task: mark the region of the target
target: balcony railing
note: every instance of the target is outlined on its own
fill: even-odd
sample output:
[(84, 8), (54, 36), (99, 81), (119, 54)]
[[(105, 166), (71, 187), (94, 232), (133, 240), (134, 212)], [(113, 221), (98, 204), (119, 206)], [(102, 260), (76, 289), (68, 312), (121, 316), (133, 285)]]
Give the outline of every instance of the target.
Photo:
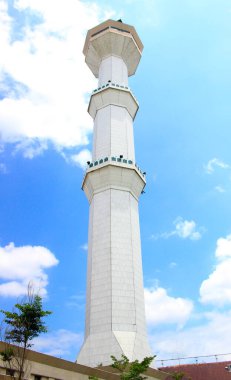
[(107, 157), (101, 158), (92, 162), (89, 161), (87, 162), (89, 170), (90, 168), (96, 167), (100, 165), (110, 163), (108, 162), (119, 163), (124, 164), (130, 166), (130, 165), (134, 165), (144, 179), (145, 179), (146, 173), (147, 172), (143, 172), (137, 164), (133, 162), (133, 160), (126, 158), (122, 157), (110, 156), (112, 157)]

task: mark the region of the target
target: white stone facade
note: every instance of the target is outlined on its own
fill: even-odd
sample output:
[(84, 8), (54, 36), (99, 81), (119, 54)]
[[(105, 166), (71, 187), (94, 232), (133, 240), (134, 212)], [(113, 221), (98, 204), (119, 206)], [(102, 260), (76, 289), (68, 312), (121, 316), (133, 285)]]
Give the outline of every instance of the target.
[[(133, 122), (138, 106), (128, 87), (128, 74), (135, 71), (138, 64), (141, 53), (135, 41), (136, 32), (131, 33), (131, 27), (121, 23), (109, 21), (98, 26), (96, 33), (88, 35), (88, 43), (85, 47), (86, 62), (99, 79), (99, 88), (93, 92), (89, 107), (89, 112), (94, 119), (93, 158), (85, 175), (83, 183), (83, 188), (90, 204), (88, 247), (88, 264), (85, 339), (77, 360), (79, 363), (94, 367), (100, 364), (107, 365), (111, 363), (110, 354), (120, 358), (123, 353), (131, 360), (142, 359), (151, 354), (146, 331), (140, 237), (138, 202), (139, 197), (145, 185), (145, 176), (135, 164), (134, 140), (133, 135)], [(129, 55), (124, 46), (130, 46)], [(110, 26), (105, 29), (105, 24)]]
[(93, 145), (92, 159), (94, 161), (101, 158), (113, 156), (117, 156), (121, 155), (134, 161), (135, 159), (133, 132), (133, 122), (132, 118), (128, 112), (126, 108), (113, 105), (108, 105), (108, 106), (98, 110), (96, 114), (94, 126)]
[(117, 56), (110, 55), (109, 57), (103, 59), (100, 65), (99, 70), (99, 86), (101, 86), (108, 82), (108, 78), (110, 78), (112, 82), (126, 86), (128, 86), (128, 72), (127, 67), (122, 58), (121, 58)]

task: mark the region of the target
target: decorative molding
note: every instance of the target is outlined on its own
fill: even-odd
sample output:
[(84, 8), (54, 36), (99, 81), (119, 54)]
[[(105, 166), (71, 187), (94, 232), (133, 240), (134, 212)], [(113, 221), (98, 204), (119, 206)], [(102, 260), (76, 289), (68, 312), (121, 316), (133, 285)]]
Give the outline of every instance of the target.
[(94, 119), (98, 110), (110, 105), (114, 105), (126, 108), (130, 115), (134, 119), (139, 107), (138, 103), (136, 99), (132, 93), (127, 87), (112, 83), (108, 83), (104, 85), (93, 91), (90, 100), (89, 104), (88, 111), (92, 118)]

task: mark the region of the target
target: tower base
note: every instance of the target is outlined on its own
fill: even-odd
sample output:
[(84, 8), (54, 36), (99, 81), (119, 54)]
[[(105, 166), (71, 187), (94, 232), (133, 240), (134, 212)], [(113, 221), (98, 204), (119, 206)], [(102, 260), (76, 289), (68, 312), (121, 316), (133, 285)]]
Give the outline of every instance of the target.
[(145, 358), (143, 357), (152, 356), (151, 350), (147, 343), (147, 337), (139, 334), (135, 332), (119, 331), (110, 331), (112, 332), (107, 332), (90, 335), (86, 338), (80, 351), (77, 360), (78, 364), (86, 365), (92, 367), (96, 367), (100, 365), (111, 365), (112, 363), (111, 355), (115, 356), (118, 359), (120, 359), (122, 354), (128, 357), (129, 361), (139, 360), (140, 361)]

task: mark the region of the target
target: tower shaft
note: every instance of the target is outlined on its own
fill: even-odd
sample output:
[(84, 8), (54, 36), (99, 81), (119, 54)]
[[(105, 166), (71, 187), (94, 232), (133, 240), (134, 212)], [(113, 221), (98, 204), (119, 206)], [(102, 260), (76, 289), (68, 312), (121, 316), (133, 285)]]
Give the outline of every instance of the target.
[(90, 204), (88, 251), (87, 293), (86, 308), (85, 339), (78, 357), (78, 362), (89, 366), (106, 365), (111, 363), (110, 354), (119, 357), (124, 353), (130, 360), (141, 359), (150, 354), (146, 331), (139, 222), (138, 203), (139, 196), (145, 185), (145, 176), (135, 164), (133, 129), (133, 121), (139, 105), (128, 87), (128, 75), (134, 72), (141, 56), (142, 45), (134, 29), (130, 26), (109, 20), (88, 32), (85, 47), (86, 62), (99, 79), (99, 88), (94, 90), (90, 100), (88, 111), (94, 120), (94, 128), (92, 162), (86, 172), (83, 183), (83, 188)]

